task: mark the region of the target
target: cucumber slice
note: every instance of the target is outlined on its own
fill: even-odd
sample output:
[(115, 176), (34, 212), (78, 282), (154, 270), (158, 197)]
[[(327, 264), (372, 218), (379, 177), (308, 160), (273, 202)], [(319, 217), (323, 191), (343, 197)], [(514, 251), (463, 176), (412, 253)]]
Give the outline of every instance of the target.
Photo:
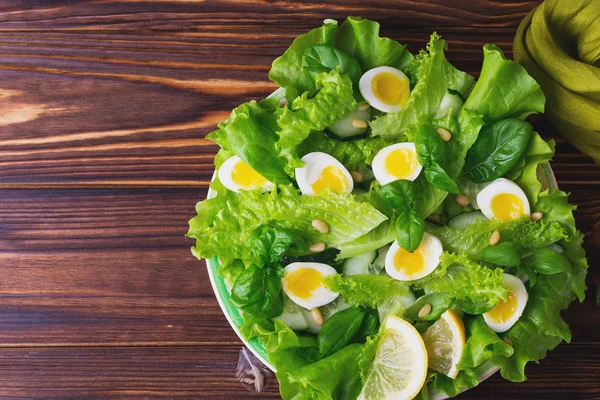
[(408, 291), (407, 295), (393, 296), (391, 297), (378, 307), (380, 321), (384, 321), (388, 315), (403, 316), (406, 309), (412, 305), (416, 300), (416, 298), (412, 292)]
[(348, 276), (366, 274), (370, 274), (370, 266), (373, 262), (377, 256), (377, 251), (371, 251), (366, 253), (353, 257), (346, 259), (343, 265), (343, 275)]
[(387, 245), (377, 250), (377, 258), (373, 261), (372, 266), (375, 271), (378, 271), (375, 273), (380, 273), (385, 267), (385, 261), (388, 251), (391, 246), (392, 245)]
[(359, 110), (358, 109), (352, 112), (346, 117), (337, 121), (331, 126), (328, 128), (332, 133), (341, 138), (348, 138), (360, 135), (364, 133), (369, 127), (361, 128), (357, 128), (353, 126), (352, 121), (356, 119), (364, 121), (369, 122), (371, 118), (371, 107), (370, 107), (363, 111)]
[(554, 243), (548, 246), (551, 250), (552, 250), (560, 254), (562, 254), (564, 251), (563, 247), (562, 247), (556, 243)]
[(311, 311), (300, 307), (300, 311), (308, 325), (307, 330), (312, 333), (317, 334), (321, 331), (322, 326), (316, 323), (312, 316)]
[(343, 275), (346, 276), (358, 275), (369, 274), (369, 269), (370, 263), (363, 260), (355, 257), (345, 260), (343, 267)]
[(356, 256), (352, 258), (357, 258), (365, 261), (369, 264), (373, 263), (377, 256), (377, 252), (378, 251), (374, 250)]
[(320, 310), (323, 316), (324, 321), (327, 321), (332, 316), (336, 313), (344, 310), (350, 307), (340, 296), (337, 299), (330, 303), (324, 306), (320, 307)]
[(460, 95), (455, 93), (447, 92), (444, 96), (437, 112), (433, 119), (439, 119), (444, 118), (448, 116), (451, 111), (455, 116), (463, 106), (464, 102)]
[(292, 329), (301, 331), (310, 328), (306, 320), (301, 311), (301, 308), (290, 299), (286, 296), (284, 296), (284, 306), (282, 314), (274, 319), (283, 321), (284, 323)]
[(448, 222), (448, 226), (452, 228), (458, 229), (462, 229), (468, 225), (473, 223), (480, 219), (483, 220), (487, 220), (487, 219), (482, 212), (477, 210), (477, 211), (468, 212), (459, 214), (453, 218)]

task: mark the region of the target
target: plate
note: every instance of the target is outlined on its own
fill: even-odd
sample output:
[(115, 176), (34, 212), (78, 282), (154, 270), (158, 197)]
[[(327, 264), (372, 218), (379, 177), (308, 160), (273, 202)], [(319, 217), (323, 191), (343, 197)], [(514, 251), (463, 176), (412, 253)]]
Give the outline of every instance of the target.
[[(218, 273), (219, 262), (217, 257), (206, 260), (207, 267), (210, 280), (214, 292), (218, 302), (227, 320), (240, 339), (249, 349), (259, 359), (274, 372), (276, 372), (275, 366), (269, 363), (265, 347), (255, 338), (249, 341), (245, 340), (241, 334), (239, 329), (243, 322), (241, 314), (239, 310), (231, 304), (229, 288), (222, 277)], [(543, 188), (559, 189), (553, 172), (549, 164), (538, 165), (537, 174)], [(480, 383), (487, 379), (498, 371), (500, 368), (488, 362), (475, 369)], [(433, 400), (443, 400), (448, 398), (445, 394), (436, 392), (432, 390), (430, 395)], [(280, 89), (269, 96), (281, 99), (284, 95), (284, 91)], [(210, 188), (207, 195), (208, 199), (215, 197), (216, 193)]]

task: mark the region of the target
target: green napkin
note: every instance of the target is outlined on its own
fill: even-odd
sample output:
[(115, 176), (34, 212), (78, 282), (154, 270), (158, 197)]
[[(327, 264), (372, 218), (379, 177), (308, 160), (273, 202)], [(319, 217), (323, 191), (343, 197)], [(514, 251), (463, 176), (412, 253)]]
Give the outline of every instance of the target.
[(523, 65), (542, 87), (547, 99), (546, 115), (559, 131), (578, 149), (600, 163), (600, 0), (547, 0), (529, 14), (520, 24), (513, 46), (515, 60)]

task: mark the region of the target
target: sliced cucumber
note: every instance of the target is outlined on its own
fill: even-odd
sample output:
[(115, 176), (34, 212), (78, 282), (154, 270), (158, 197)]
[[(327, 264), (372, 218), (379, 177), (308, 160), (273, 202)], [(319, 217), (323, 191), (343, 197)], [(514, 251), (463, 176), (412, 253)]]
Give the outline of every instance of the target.
[(457, 183), (461, 192), (470, 199), (470, 204), (476, 211), (480, 208), (477, 203), (476, 198), (477, 200), (477, 194), (486, 187), (489, 183), (477, 184), (465, 179), (460, 178)]
[(303, 309), (305, 308), (300, 307), (300, 310), (308, 325), (307, 330), (312, 333), (318, 334), (320, 331), (322, 327), (321, 325), (317, 324), (313, 317), (312, 318), (311, 310)]
[(365, 110), (362, 111), (358, 109), (352, 112), (346, 117), (337, 121), (331, 126), (328, 128), (332, 133), (341, 138), (348, 138), (360, 135), (364, 133), (369, 127), (361, 128), (357, 128), (352, 124), (353, 120), (357, 119), (365, 122), (369, 122), (371, 118), (371, 106)]
[(392, 245), (387, 245), (377, 250), (377, 258), (373, 261), (372, 265), (373, 269), (377, 271), (377, 273), (380, 273), (385, 267), (385, 261), (388, 251), (391, 246)]
[(377, 256), (377, 252), (378, 251), (374, 250), (352, 257), (355, 258), (360, 259), (365, 261), (369, 264), (373, 263)]
[(554, 243), (548, 246), (551, 250), (552, 250), (560, 254), (562, 254), (564, 251), (563, 247), (562, 247), (556, 243)]
[(402, 317), (407, 308), (411, 306), (416, 300), (416, 298), (413, 293), (409, 290), (406, 295), (393, 296), (388, 299), (382, 304), (378, 308), (379, 315), (380, 321), (384, 321), (388, 315), (393, 315)]
[(280, 316), (275, 318), (282, 321), (293, 330), (305, 330), (309, 328), (307, 321), (301, 312), (301, 308), (290, 299), (286, 296), (284, 296), (284, 307), (283, 312)]
[(453, 218), (447, 223), (449, 227), (457, 229), (461, 229), (465, 227), (470, 224), (474, 223), (478, 220), (487, 220), (487, 219), (482, 212), (477, 210), (478, 211), (473, 211), (459, 214)]
[(439, 119), (444, 118), (448, 116), (451, 111), (453, 115), (457, 114), (462, 107), (464, 103), (460, 95), (456, 93), (452, 93), (448, 91), (444, 96), (437, 112), (433, 119)]
[(332, 316), (336, 313), (345, 310), (350, 306), (343, 300), (341, 296), (332, 302), (324, 306), (320, 307), (320, 310), (323, 316), (323, 320), (326, 321)]
[(372, 251), (353, 257), (346, 259), (343, 265), (343, 275), (348, 276), (366, 274), (370, 274), (370, 266), (375, 259), (377, 255), (377, 251)]

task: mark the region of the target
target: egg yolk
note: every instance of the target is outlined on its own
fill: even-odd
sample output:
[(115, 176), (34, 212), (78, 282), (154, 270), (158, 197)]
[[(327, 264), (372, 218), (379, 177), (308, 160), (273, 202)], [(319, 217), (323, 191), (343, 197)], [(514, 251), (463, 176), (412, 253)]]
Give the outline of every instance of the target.
[(385, 167), (387, 172), (398, 179), (404, 179), (410, 175), (417, 168), (418, 164), (417, 156), (412, 150), (405, 148), (400, 148), (390, 152), (385, 161)]
[(320, 272), (312, 268), (301, 267), (285, 274), (284, 280), (289, 291), (296, 296), (302, 299), (308, 299), (318, 287), (322, 286), (323, 276)]
[(411, 253), (404, 249), (400, 248), (398, 250), (394, 256), (394, 265), (397, 270), (402, 273), (410, 277), (411, 276), (418, 273), (423, 270), (424, 266), (424, 249), (421, 244), (415, 251)]
[(371, 83), (372, 91), (376, 98), (388, 105), (399, 105), (404, 106), (408, 100), (410, 90), (409, 83), (406, 79), (402, 79), (390, 72), (383, 72), (374, 76)]
[(504, 322), (508, 319), (514, 314), (517, 309), (518, 303), (516, 296), (513, 292), (509, 292), (506, 301), (501, 301), (497, 304), (489, 311), (486, 314), (488, 317), (497, 322)]
[(246, 163), (242, 161), (240, 161), (233, 167), (232, 172), (232, 180), (241, 187), (249, 189), (255, 187), (260, 187), (264, 186), (267, 182), (267, 180)]
[(324, 190), (328, 188), (338, 193), (344, 193), (348, 188), (348, 183), (346, 177), (342, 171), (338, 168), (334, 166), (326, 166), (321, 172), (321, 173), (315, 182), (313, 182), (311, 186), (315, 194), (318, 195)]
[(509, 221), (516, 220), (523, 216), (525, 212), (525, 208), (522, 200), (516, 195), (509, 193), (501, 193), (494, 196), (491, 201), (491, 209), (494, 216), (501, 221)]

